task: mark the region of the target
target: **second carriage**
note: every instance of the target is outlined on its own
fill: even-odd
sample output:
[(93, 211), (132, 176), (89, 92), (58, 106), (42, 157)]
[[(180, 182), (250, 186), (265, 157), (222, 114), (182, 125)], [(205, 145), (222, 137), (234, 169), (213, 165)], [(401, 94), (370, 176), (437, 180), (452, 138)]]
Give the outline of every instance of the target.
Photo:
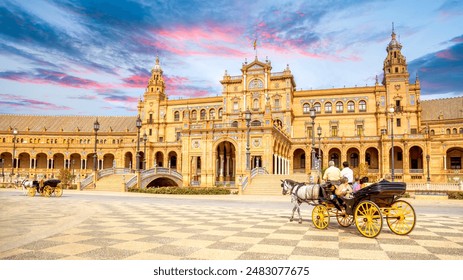
[(27, 188), (27, 195), (30, 196), (35, 196), (36, 193), (40, 193), (42, 196), (49, 197), (53, 195), (57, 197), (61, 197), (63, 193), (63, 189), (61, 183), (61, 181), (57, 179), (48, 179), (50, 180), (40, 181), (32, 181), (32, 186)]
[(314, 207), (312, 213), (312, 221), (315, 227), (320, 229), (324, 229), (328, 227), (331, 217), (335, 217), (340, 226), (347, 227), (355, 223), (358, 230), (363, 236), (371, 238), (376, 237), (381, 231), (384, 219), (392, 232), (399, 235), (405, 235), (410, 233), (414, 228), (416, 222), (416, 218), (414, 208), (406, 201), (399, 198), (404, 195), (406, 188), (406, 184), (402, 182), (391, 182), (384, 180), (372, 184), (354, 193), (349, 197), (340, 197), (335, 194), (334, 187), (330, 184), (321, 185), (318, 200), (314, 200)]

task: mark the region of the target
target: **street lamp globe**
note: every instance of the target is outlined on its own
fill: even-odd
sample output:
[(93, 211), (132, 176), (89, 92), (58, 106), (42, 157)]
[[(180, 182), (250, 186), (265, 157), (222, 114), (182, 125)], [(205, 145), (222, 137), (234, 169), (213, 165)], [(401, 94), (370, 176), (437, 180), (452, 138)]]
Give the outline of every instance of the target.
[(98, 130), (100, 129), (100, 125), (97, 118), (96, 121), (94, 123), (94, 131), (97, 132), (98, 132)]
[(395, 111), (394, 107), (391, 105), (388, 110), (389, 112), (389, 113), (393, 114)]
[(142, 126), (142, 122), (140, 118), (140, 117), (139, 115), (136, 121), (136, 126), (139, 130)]
[(245, 119), (247, 123), (249, 123), (251, 119), (251, 112), (248, 107), (245, 112)]

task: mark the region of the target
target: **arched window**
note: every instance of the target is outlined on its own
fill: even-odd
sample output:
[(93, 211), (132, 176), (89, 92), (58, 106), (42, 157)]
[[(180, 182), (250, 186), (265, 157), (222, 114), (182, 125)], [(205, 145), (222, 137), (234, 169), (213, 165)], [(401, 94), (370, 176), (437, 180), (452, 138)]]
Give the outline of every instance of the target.
[(343, 111), (343, 103), (340, 101), (336, 103), (336, 112), (338, 113), (342, 113)]
[(200, 120), (205, 120), (206, 118), (206, 110), (204, 109), (203, 108), (200, 112)]
[(430, 132), (431, 135), (435, 135), (435, 130), (432, 129)]
[(320, 113), (321, 111), (321, 104), (317, 102), (317, 103), (314, 104), (314, 107), (317, 113)]
[(263, 82), (261, 80), (257, 79), (252, 79), (254, 80), (250, 81), (249, 85), (249, 89), (259, 88), (263, 88)]
[(215, 109), (211, 109), (209, 112), (209, 119), (211, 120), (215, 119)]
[(180, 117), (179, 111), (175, 111), (174, 114), (174, 121), (179, 121), (179, 115)]
[(366, 101), (362, 100), (360, 101), (359, 102), (359, 112), (366, 112)]
[(310, 112), (310, 104), (306, 103), (304, 103), (303, 106), (303, 113), (305, 114), (309, 114)]
[(463, 128), (460, 128), (459, 130), (459, 134), (463, 134)]
[(446, 134), (451, 134), (451, 130), (449, 129), (447, 129), (446, 132)]
[(325, 102), (325, 113), (332, 113), (332, 106), (331, 102), (327, 102), (326, 104)]
[(197, 120), (197, 111), (195, 110), (194, 109), (191, 113), (191, 119), (193, 120)]
[(218, 118), (221, 119), (222, 119), (223, 114), (223, 110), (221, 107), (218, 111)]
[(353, 101), (349, 101), (347, 104), (347, 111), (350, 112), (354, 112), (355, 110), (355, 106)]
[(453, 134), (457, 134), (457, 128), (453, 128), (453, 132), (452, 130)]
[(259, 120), (256, 120), (252, 121), (250, 125), (254, 127), (258, 127), (261, 126), (261, 122)]

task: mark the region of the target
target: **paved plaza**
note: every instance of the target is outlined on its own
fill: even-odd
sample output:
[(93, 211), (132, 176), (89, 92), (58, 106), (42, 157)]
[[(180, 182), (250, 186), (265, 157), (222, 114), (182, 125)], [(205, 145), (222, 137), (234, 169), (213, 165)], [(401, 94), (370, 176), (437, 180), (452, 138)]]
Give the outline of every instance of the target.
[[(303, 213), (304, 222), (300, 224), (288, 220), (291, 209), (288, 197), (253, 197), (223, 196), (215, 198), (193, 197), (174, 198), (170, 203), (168, 197), (125, 193), (117, 195), (66, 191), (62, 198), (24, 197), (19, 190), (9, 190), (1, 189), (0, 194), (1, 217), (0, 222), (0, 259), (5, 260), (204, 260), (347, 260), (351, 259), (392, 260), (463, 260), (463, 202), (459, 201), (449, 201), (462, 211), (448, 214), (417, 213), (417, 223), (411, 234), (404, 236), (394, 235), (384, 222), (382, 233), (376, 238), (370, 239), (362, 236), (354, 226), (342, 229), (333, 217), (327, 230), (317, 230), (311, 223), (311, 207), (305, 206)], [(265, 200), (281, 203), (286, 202), (285, 207), (259, 207)], [(412, 205), (419, 205), (423, 201), (411, 200)], [(228, 199), (237, 203), (219, 204)]]

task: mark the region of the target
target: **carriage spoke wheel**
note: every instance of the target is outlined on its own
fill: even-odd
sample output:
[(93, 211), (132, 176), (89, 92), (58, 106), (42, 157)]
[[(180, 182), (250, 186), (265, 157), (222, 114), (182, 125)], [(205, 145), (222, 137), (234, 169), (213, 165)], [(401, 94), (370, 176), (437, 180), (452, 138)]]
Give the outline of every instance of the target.
[(364, 201), (359, 203), (356, 208), (354, 214), (355, 223), (358, 230), (362, 235), (366, 237), (373, 238), (377, 236), (380, 232), (382, 228), (383, 221), (381, 212), (379, 207), (374, 203), (370, 201)]
[(56, 187), (54, 192), (56, 197), (61, 197), (63, 193), (63, 190), (60, 184), (58, 184), (57, 187)]
[(349, 215), (346, 213), (343, 214), (342, 212), (337, 209), (336, 210), (336, 217), (339, 224), (340, 225), (344, 227), (349, 227), (353, 222), (354, 221), (353, 216)]
[(36, 192), (36, 191), (35, 187), (29, 187), (27, 193), (27, 195), (31, 197), (35, 196)]
[(315, 206), (312, 212), (312, 221), (315, 227), (319, 229), (324, 229), (328, 227), (330, 217), (329, 214), (327, 207), (323, 205), (319, 205)]
[(392, 204), (389, 210), (386, 215), (386, 219), (388, 226), (393, 233), (400, 235), (405, 235), (411, 232), (415, 225), (416, 219), (415, 212), (412, 206), (407, 202), (402, 200), (398, 200)]
[(50, 197), (52, 193), (52, 190), (51, 186), (45, 186), (43, 190), (43, 195), (46, 197)]

